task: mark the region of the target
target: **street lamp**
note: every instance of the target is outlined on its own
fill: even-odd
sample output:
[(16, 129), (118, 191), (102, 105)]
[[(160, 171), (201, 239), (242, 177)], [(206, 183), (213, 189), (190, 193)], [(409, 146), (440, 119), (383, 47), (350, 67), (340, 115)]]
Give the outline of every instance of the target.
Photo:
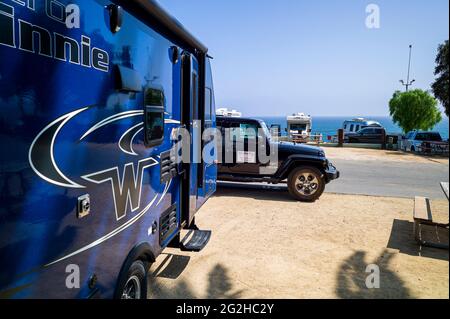
[(408, 92), (409, 86), (411, 86), (415, 81), (415, 79), (411, 80), (411, 81), (409, 80), (410, 78), (411, 58), (412, 50), (412, 45), (409, 45), (409, 59), (408, 66), (407, 81), (405, 82), (404, 80), (400, 80), (400, 83), (406, 88), (406, 92)]

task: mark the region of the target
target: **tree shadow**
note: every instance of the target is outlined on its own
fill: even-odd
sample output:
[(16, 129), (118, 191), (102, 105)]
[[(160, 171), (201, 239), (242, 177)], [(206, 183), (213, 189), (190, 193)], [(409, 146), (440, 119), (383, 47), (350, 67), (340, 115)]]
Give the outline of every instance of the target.
[(180, 273), (180, 270), (173, 266), (168, 265), (161, 271), (161, 267), (159, 267), (154, 271), (149, 274), (149, 298), (156, 299), (234, 299), (239, 298), (242, 294), (243, 290), (233, 290), (233, 286), (227, 268), (220, 264), (217, 264), (208, 274), (208, 285), (204, 295), (200, 294), (193, 289), (186, 280), (179, 280), (175, 286), (166, 287), (164, 284), (159, 282), (156, 278), (161, 277), (161, 273), (167, 274), (164, 278), (174, 279), (176, 276), (171, 275), (170, 272)]
[(242, 294), (242, 290), (232, 292), (232, 283), (228, 275), (228, 271), (223, 265), (217, 264), (210, 272), (208, 275), (209, 282), (207, 292), (205, 298), (210, 299), (235, 299), (239, 298)]
[[(366, 252), (362, 251), (357, 251), (341, 264), (337, 277), (337, 284), (336, 293), (340, 298), (351, 299), (385, 299), (389, 298), (396, 299), (400, 299), (413, 298), (403, 281), (399, 278), (395, 272), (389, 270), (389, 266), (394, 254), (385, 250), (375, 261), (368, 263), (365, 262)], [(366, 279), (371, 273), (365, 270), (370, 263), (378, 266), (380, 270), (380, 288), (369, 289), (366, 285)]]
[[(418, 256), (442, 260), (449, 260), (449, 251), (445, 249), (440, 249), (419, 245), (415, 240), (413, 232), (414, 230), (414, 223), (409, 221), (394, 219), (390, 237), (386, 248), (396, 249), (401, 253), (413, 256)], [(448, 243), (449, 239), (449, 230), (438, 227), (423, 225), (422, 228), (422, 235), (425, 240), (432, 242)]]

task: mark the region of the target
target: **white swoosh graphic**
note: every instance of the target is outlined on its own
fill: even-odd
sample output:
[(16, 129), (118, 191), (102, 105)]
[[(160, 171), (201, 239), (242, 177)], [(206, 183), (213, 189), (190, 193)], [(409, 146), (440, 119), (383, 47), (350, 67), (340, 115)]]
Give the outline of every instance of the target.
[(82, 140), (93, 132), (104, 126), (105, 126), (111, 123), (122, 119), (137, 116), (142, 115), (145, 113), (143, 111), (139, 111), (133, 110), (135, 111), (128, 111), (116, 114), (113, 115), (99, 122), (89, 129), (80, 139), (80, 141)]
[[(85, 188), (85, 186), (80, 185), (72, 181), (61, 172), (56, 163), (53, 152), (54, 148), (54, 144), (57, 136), (59, 132), (66, 123), (74, 117), (85, 110), (89, 109), (89, 107), (85, 107), (62, 116), (51, 123), (44, 128), (37, 136), (32, 143), (29, 152), (28, 156), (30, 165), (34, 172), (43, 179), (52, 184), (64, 187), (73, 188)], [(33, 163), (31, 155), (35, 144), (44, 133), (50, 128), (60, 121), (62, 121), (59, 125), (52, 138), (50, 148), (50, 154), (51, 162), (54, 168), (61, 178), (65, 180), (68, 183), (62, 183), (53, 180), (47, 177), (37, 170)]]
[(129, 129), (123, 134), (119, 140), (119, 147), (123, 152), (128, 154), (137, 156), (138, 155), (133, 149), (133, 141), (137, 134), (143, 130), (145, 128), (143, 127), (135, 133), (132, 137), (130, 141), (130, 148), (131, 152), (128, 151), (123, 149), (121, 146), (121, 142), (124, 137), (128, 135), (129, 132), (142, 125), (144, 124), (142, 122), (134, 126)]

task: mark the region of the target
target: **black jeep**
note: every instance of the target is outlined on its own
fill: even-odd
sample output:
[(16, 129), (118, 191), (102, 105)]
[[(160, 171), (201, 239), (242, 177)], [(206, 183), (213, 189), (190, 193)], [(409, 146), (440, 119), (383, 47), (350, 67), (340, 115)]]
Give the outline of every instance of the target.
[[(339, 178), (339, 172), (327, 159), (324, 152), (321, 148), (307, 145), (275, 141), (264, 121), (250, 118), (240, 118), (217, 116), (217, 127), (220, 131), (222, 136), (222, 147), (219, 147), (219, 157), (218, 180), (240, 182), (264, 182), (272, 184), (283, 183), (286, 179), (290, 194), (297, 199), (303, 201), (314, 201), (320, 197), (324, 190), (326, 184), (335, 179)], [(269, 162), (268, 158), (271, 153), (276, 155)]]

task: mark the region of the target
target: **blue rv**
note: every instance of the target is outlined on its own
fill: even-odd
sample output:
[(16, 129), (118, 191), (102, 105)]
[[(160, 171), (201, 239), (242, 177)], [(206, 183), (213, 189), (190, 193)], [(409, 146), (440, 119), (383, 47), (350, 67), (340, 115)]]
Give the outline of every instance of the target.
[[(179, 161), (171, 150), (178, 141), (178, 129), (204, 131), (215, 126), (214, 96), (210, 62), (206, 47), (188, 32), (156, 3), (150, 0), (0, 0), (0, 139), (2, 147), (0, 173), (0, 298), (147, 298), (147, 270), (156, 257), (168, 246), (190, 251), (200, 251), (209, 240), (210, 232), (199, 230), (195, 223), (195, 214), (216, 189), (217, 162), (196, 158), (199, 150), (209, 149), (215, 153), (214, 139), (194, 139), (188, 144), (191, 161)], [(189, 233), (188, 240), (180, 235), (182, 229)]]

